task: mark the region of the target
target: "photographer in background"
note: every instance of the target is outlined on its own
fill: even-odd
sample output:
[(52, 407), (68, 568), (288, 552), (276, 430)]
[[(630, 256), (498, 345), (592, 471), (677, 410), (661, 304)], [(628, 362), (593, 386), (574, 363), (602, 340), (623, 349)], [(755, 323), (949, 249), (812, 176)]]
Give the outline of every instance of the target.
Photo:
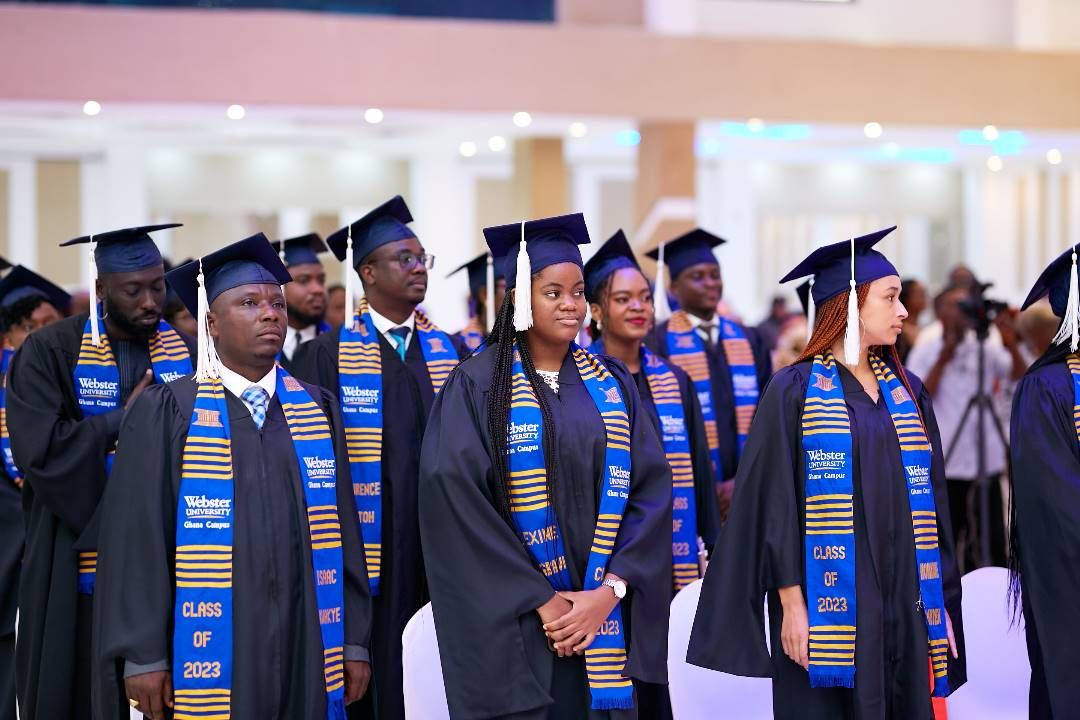
[[(983, 298), (985, 287), (975, 283), (970, 287), (950, 285), (934, 299), (934, 309), (942, 328), (940, 336), (920, 338), (907, 359), (906, 367), (921, 378), (931, 395), (946, 454), (959, 433), (959, 438), (946, 466), (952, 525), (955, 537), (957, 561), (962, 573), (980, 566), (978, 485), (974, 481), (978, 475), (977, 420), (975, 406), (961, 428), (961, 420), (970, 400), (978, 391), (978, 364), (979, 342), (975, 323), (980, 317), (986, 336), (996, 327), (1002, 343), (985, 342), (984, 392), (992, 398), (999, 396), (1003, 388), (1021, 377), (1027, 366), (1020, 349), (1014, 314), (1001, 304)], [(990, 544), (992, 565), (1006, 565), (1006, 545), (1000, 476), (1006, 469), (1006, 450), (991, 417), (985, 420), (985, 468), (990, 490)], [(1000, 424), (1008, 427), (1008, 417), (1000, 417)]]

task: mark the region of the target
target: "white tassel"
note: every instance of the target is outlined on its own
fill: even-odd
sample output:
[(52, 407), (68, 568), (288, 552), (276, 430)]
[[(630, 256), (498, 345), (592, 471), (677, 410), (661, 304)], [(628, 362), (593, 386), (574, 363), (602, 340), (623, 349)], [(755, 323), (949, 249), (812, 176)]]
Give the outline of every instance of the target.
[(220, 378), (220, 359), (217, 353), (213, 340), (210, 335), (208, 321), (209, 305), (202, 265), (202, 261), (200, 258), (197, 279), (197, 318), (198, 352), (196, 372), (196, 380), (200, 382), (213, 378)]
[(671, 312), (666, 289), (666, 268), (664, 262), (664, 254), (665, 246), (662, 241), (658, 250), (657, 269), (655, 287), (653, 300), (654, 308), (654, 323), (660, 323), (666, 320), (671, 316)]
[(1062, 324), (1053, 341), (1054, 344), (1063, 344), (1068, 341), (1072, 352), (1076, 353), (1080, 346), (1080, 278), (1078, 278), (1077, 257), (1077, 252), (1074, 246), (1071, 258), (1072, 262), (1070, 276), (1067, 306), (1065, 312)]
[(353, 266), (353, 247), (351, 235), (351, 224), (347, 232), (347, 239), (344, 264), (343, 268), (344, 274), (343, 282), (345, 290), (345, 322), (349, 323), (352, 329), (355, 330), (357, 325), (353, 279), (356, 272)]
[(812, 293), (813, 288), (815, 281), (815, 277), (811, 276), (807, 293), (807, 343), (809, 344), (813, 334), (816, 320), (816, 305)]
[(96, 261), (96, 243), (91, 235), (90, 242), (88, 276), (88, 295), (90, 299), (90, 308), (89, 313), (91, 328), (92, 342), (95, 347), (101, 346), (101, 338), (99, 326), (98, 303), (96, 287), (98, 276)]
[(486, 332), (490, 332), (495, 323), (496, 314), (498, 309), (495, 304), (496, 284), (495, 277), (494, 260), (490, 252), (487, 256), (486, 277), (487, 299), (485, 306), (486, 318)]
[(851, 275), (848, 299), (847, 325), (844, 343), (845, 364), (851, 368), (857, 367), (860, 361), (860, 340), (858, 302), (856, 289), (855, 272), (854, 238), (851, 243)]
[(521, 222), (521, 237), (516, 264), (516, 278), (515, 305), (513, 321), (515, 330), (519, 332), (525, 332), (533, 326), (533, 319), (531, 307), (531, 263), (528, 255), (525, 237), (525, 221)]

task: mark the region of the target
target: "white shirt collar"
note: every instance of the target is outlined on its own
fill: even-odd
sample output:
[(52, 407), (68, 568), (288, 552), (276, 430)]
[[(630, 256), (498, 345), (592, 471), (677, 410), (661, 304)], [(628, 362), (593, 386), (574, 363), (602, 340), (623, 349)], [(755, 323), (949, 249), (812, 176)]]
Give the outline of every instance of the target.
[(243, 392), (253, 385), (258, 385), (267, 391), (268, 395), (272, 398), (276, 390), (276, 365), (261, 379), (256, 384), (221, 364), (220, 375), (224, 388), (238, 398), (242, 398)]
[(707, 321), (702, 319), (694, 314), (687, 311), (686, 315), (692, 327), (696, 329), (702, 326), (703, 324), (708, 323), (714, 328), (718, 326), (718, 319), (715, 314), (712, 319)]
[(409, 329), (410, 333), (410, 338), (415, 328), (415, 313), (413, 313), (403, 322), (399, 324), (395, 323), (381, 315), (369, 305), (368, 311), (373, 323), (378, 331), (384, 336), (388, 335), (390, 330), (396, 327), (405, 327)]
[[(299, 330), (291, 327), (288, 328), (282, 350), (283, 355), (287, 358), (291, 360), (299, 345), (314, 339), (317, 335), (318, 331), (318, 326), (313, 324)], [(299, 341), (297, 338), (297, 332), (299, 332)]]

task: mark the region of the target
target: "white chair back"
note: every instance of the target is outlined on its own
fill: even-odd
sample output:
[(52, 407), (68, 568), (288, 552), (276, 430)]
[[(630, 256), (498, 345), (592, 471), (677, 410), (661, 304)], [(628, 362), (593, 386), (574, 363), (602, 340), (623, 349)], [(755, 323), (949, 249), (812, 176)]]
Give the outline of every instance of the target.
[[(668, 657), (669, 687), (674, 720), (759, 720), (772, 717), (772, 693), (771, 680), (766, 678), (747, 678), (709, 670), (688, 664), (686, 658), (689, 639), (700, 595), (702, 581), (698, 580), (680, 591), (672, 601), (669, 632)], [(767, 607), (765, 625), (768, 630)]]
[(408, 622), (403, 633), (403, 687), (405, 712), (407, 720), (450, 720), (437, 639), (431, 604), (427, 603)]
[(963, 600), (962, 604), (966, 647), (968, 682), (947, 700), (949, 720), (1025, 720), (1028, 716), (1028, 697), (1030, 674), (1023, 622), (1012, 625), (1008, 604), (1008, 570), (998, 567), (985, 567), (970, 572), (962, 578)]

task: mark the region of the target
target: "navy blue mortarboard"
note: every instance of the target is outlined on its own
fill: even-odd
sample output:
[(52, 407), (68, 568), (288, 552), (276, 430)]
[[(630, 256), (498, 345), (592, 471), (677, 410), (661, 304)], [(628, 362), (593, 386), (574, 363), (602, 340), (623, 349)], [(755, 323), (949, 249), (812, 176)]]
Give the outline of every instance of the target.
[[(668, 266), (672, 282), (676, 279), (680, 273), (692, 266), (703, 263), (719, 264), (713, 252), (714, 248), (726, 243), (726, 240), (699, 228), (697, 228), (672, 240), (664, 242), (664, 263)], [(656, 248), (645, 255), (658, 261), (660, 249)]]
[(795, 290), (801, 305), (804, 315), (809, 315), (809, 309), (810, 293), (812, 285), (809, 280), (807, 280), (797, 286)]
[(61, 243), (62, 248), (79, 244), (95, 243), (94, 258), (98, 273), (131, 272), (162, 264), (161, 253), (149, 234), (156, 231), (180, 227), (179, 223), (158, 224), (116, 230), (94, 235), (81, 236)]
[[(206, 255), (201, 260), (201, 271), (203, 275), (208, 303), (212, 303), (222, 292), (247, 284), (267, 284), (282, 285), (291, 281), (291, 276), (272, 245), (262, 232)], [(197, 258), (167, 273), (166, 278), (170, 287), (181, 299), (189, 311), (197, 317), (200, 262)]]
[(339, 260), (346, 261), (350, 234), (352, 239), (352, 262), (354, 269), (372, 252), (383, 245), (400, 240), (416, 237), (414, 232), (407, 225), (413, 218), (403, 198), (399, 194), (351, 224), (336, 231), (327, 238), (327, 244)]
[(641, 271), (634, 254), (621, 228), (602, 245), (584, 266), (585, 292), (588, 302), (599, 302), (598, 291), (600, 287), (608, 277), (618, 270), (625, 268), (633, 268)]
[(849, 366), (858, 363), (859, 342), (858, 311), (855, 287), (885, 277), (899, 274), (891, 262), (873, 247), (885, 237), (895, 230), (896, 225), (866, 235), (835, 243), (816, 249), (779, 281), (783, 283), (810, 276), (807, 307), (808, 327), (808, 336), (812, 336), (815, 325), (816, 308), (828, 300), (844, 292), (848, 292), (847, 328), (845, 336), (845, 361)]
[(1050, 263), (1043, 271), (1033, 286), (1020, 310), (1025, 310), (1036, 302), (1048, 296), (1052, 310), (1056, 316), (1063, 318), (1066, 314), (1071, 276), (1073, 248), (1069, 248)]
[(855, 265), (854, 278), (857, 286), (884, 277), (899, 274), (891, 262), (881, 253), (873, 249), (874, 245), (895, 230), (896, 225), (850, 240), (845, 240), (816, 249), (779, 281), (783, 283), (806, 277), (813, 277), (812, 296), (815, 304), (819, 306), (829, 299), (850, 289), (852, 244), (854, 245)]
[(12, 263), (7, 260), (6, 258), (0, 257), (0, 272), (8, 270), (14, 267)]
[[(459, 266), (446, 276), (450, 277), (462, 271), (467, 271), (469, 283), (470, 292), (473, 297), (477, 296), (479, 290), (487, 285), (487, 262), (490, 254), (486, 252)], [(504, 277), (501, 259), (495, 259), (494, 264), (494, 281)]]
[(196, 377), (200, 380), (218, 376), (220, 361), (209, 333), (206, 316), (212, 301), (226, 291), (243, 285), (254, 284), (284, 285), (292, 280), (290, 273), (264, 234), (258, 233), (176, 268), (165, 275), (168, 284), (195, 317), (199, 329)]
[[(524, 236), (531, 273), (536, 273), (551, 265), (568, 262), (584, 267), (578, 245), (590, 244), (590, 240), (582, 213), (566, 215), (524, 222)], [(493, 257), (502, 258), (503, 270), (508, 289), (516, 286), (518, 258), (522, 235), (522, 222), (507, 225), (484, 228), (483, 233)]]
[(583, 263), (578, 246), (591, 243), (582, 213), (571, 214), (487, 228), (483, 231), (490, 251), (494, 258), (503, 257), (503, 268), (508, 290), (515, 287), (519, 275), (524, 275), (527, 281), (516, 291), (514, 326), (517, 331), (524, 331), (532, 327), (531, 302), (531, 275), (555, 264), (572, 263), (582, 269)]
[(17, 265), (0, 282), (0, 308), (10, 307), (21, 300), (30, 297), (42, 297), (61, 312), (65, 311), (70, 302), (70, 295), (61, 288), (38, 274), (21, 265)]
[(318, 254), (326, 252), (328, 248), (318, 233), (309, 233), (301, 236), (274, 241), (271, 244), (278, 253), (287, 268), (303, 264), (319, 264)]
[(1067, 344), (1074, 354), (1080, 347), (1080, 280), (1077, 267), (1077, 247), (1074, 246), (1055, 258), (1044, 270), (1036, 281), (1020, 309), (1024, 310), (1042, 298), (1048, 296), (1052, 311), (1063, 320), (1058, 332), (1052, 343), (1059, 345)]

